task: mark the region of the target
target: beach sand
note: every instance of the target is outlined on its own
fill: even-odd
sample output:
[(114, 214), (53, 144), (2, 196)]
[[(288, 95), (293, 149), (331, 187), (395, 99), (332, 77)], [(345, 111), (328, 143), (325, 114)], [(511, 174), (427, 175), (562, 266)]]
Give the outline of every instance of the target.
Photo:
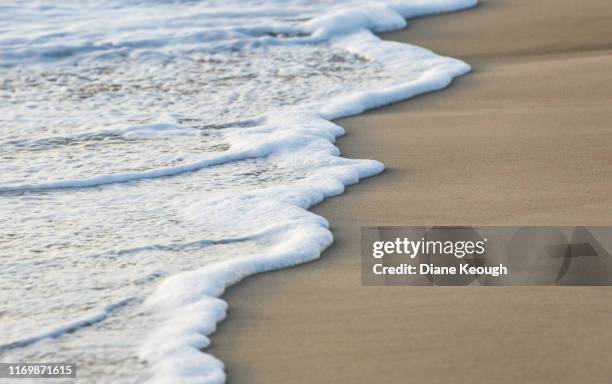
[(377, 159), (387, 165), (386, 173), (349, 188), (347, 194), (327, 201), (313, 210), (330, 220), (336, 243), (316, 262), (290, 269), (255, 276), (230, 289), (225, 296), (230, 305), (229, 319), (222, 323), (209, 351), (226, 363), (230, 383), (608, 383), (612, 375), (612, 288), (530, 287), (360, 287), (360, 227), (368, 225), (612, 225), (612, 7), (609, 0), (482, 0), (479, 7), (464, 12), (413, 20), (408, 29), (383, 36), (387, 39), (409, 42), (470, 63), (474, 72), (461, 78), (448, 89), (340, 121), (348, 133), (338, 143), (345, 157)]

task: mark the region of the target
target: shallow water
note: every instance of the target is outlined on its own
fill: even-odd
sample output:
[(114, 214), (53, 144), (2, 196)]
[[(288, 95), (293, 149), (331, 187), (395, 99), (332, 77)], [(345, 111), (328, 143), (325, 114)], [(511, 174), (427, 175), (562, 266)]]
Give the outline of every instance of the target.
[(403, 27), (403, 16), (451, 10), (473, 4), (468, 0), (409, 1), (371, 5), (366, 1), (93, 1), (62, 0), (54, 3), (9, 1), (0, 5), (0, 239), (2, 266), (0, 270), (1, 312), (0, 354), (2, 361), (77, 361), (79, 382), (175, 382), (219, 382), (225, 380), (219, 361), (198, 351), (209, 343), (206, 337), (225, 314), (224, 304), (216, 298), (225, 286), (249, 274), (315, 259), (332, 240), (325, 220), (304, 210), (326, 197), (342, 193), (344, 186), (382, 171), (382, 165), (374, 161), (342, 159), (332, 141), (344, 131), (328, 120), (446, 86), (451, 78), (470, 69), (463, 63), (414, 47), (381, 42), (369, 32)]

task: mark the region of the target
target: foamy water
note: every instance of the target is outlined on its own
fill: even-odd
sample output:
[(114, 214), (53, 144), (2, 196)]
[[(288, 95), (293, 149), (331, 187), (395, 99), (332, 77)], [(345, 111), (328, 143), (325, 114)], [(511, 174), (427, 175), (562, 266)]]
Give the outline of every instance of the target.
[(314, 260), (333, 240), (326, 220), (307, 211), (310, 206), (344, 191), (345, 186), (381, 172), (384, 166), (376, 161), (343, 159), (333, 142), (344, 131), (330, 120), (442, 88), (470, 69), (467, 64), (411, 45), (380, 41), (373, 33), (402, 28), (407, 17), (472, 7), (476, 0), (351, 1), (155, 1), (151, 0), (81, 1), (62, 0), (55, 2), (4, 1), (0, 6), (0, 236), (1, 258), (0, 360), (4, 361), (77, 362), (79, 382), (170, 382), (219, 383), (225, 380), (222, 362), (203, 352), (217, 323), (225, 317), (227, 304), (219, 298), (226, 287), (251, 274)]

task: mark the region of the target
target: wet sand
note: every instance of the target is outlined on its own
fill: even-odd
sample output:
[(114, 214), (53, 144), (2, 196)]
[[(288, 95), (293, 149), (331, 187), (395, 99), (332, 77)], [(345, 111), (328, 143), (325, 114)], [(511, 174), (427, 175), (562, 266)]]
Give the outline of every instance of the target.
[(451, 88), (340, 121), (349, 134), (338, 142), (344, 157), (377, 159), (387, 165), (386, 173), (349, 188), (346, 194), (315, 207), (314, 211), (329, 219), (336, 243), (316, 262), (290, 269), (255, 276), (230, 289), (225, 296), (230, 305), (229, 317), (215, 334), (210, 352), (225, 361), (230, 383), (518, 383), (607, 383), (612, 376), (612, 288), (535, 287), (360, 287), (360, 226), (371, 225), (612, 225), (612, 16), (610, 0), (481, 0), (481, 6), (464, 12), (412, 20), (409, 29), (389, 34), (383, 38), (412, 43), (471, 63), (474, 72), (455, 81)]

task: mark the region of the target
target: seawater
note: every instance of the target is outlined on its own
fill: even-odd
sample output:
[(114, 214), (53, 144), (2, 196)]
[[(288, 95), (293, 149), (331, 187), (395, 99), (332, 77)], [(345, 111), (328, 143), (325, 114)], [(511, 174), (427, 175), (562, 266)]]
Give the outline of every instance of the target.
[(219, 298), (226, 287), (251, 274), (314, 260), (333, 240), (326, 220), (307, 211), (310, 206), (344, 191), (345, 186), (381, 172), (384, 166), (376, 161), (342, 158), (333, 141), (345, 131), (331, 120), (448, 86), (452, 78), (470, 70), (468, 64), (414, 46), (382, 41), (372, 33), (404, 28), (406, 17), (456, 10), (474, 5), (476, 0), (334, 1), (250, 1), (60, 0), (52, 2), (7, 0), (0, 4), (0, 298), (0, 358), (4, 361), (49, 362), (76, 361), (80, 383), (185, 382), (224, 383), (223, 363), (200, 350), (206, 347), (218, 321), (223, 320), (228, 305)]

